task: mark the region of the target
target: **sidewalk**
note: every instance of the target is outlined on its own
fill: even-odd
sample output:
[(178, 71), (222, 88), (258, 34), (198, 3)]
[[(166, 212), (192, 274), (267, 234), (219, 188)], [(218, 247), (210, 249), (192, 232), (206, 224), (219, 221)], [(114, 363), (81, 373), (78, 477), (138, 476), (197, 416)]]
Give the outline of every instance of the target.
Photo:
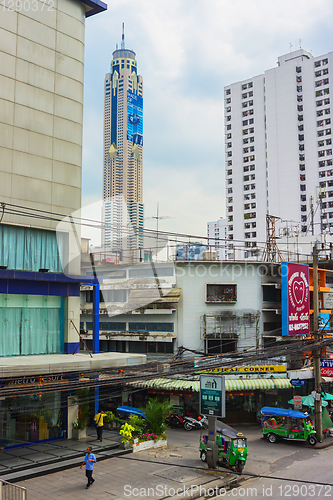
[(15, 482), (27, 478), (40, 475), (75, 466), (81, 461), (83, 453), (86, 451), (87, 446), (92, 446), (96, 455), (100, 460), (119, 452), (120, 439), (118, 431), (103, 431), (103, 442), (99, 442), (96, 437), (96, 429), (92, 428), (87, 428), (87, 439), (78, 441), (63, 439), (34, 444), (35, 443), (28, 443), (24, 446), (2, 450), (0, 453), (0, 477), (6, 481)]
[(173, 500), (197, 498), (211, 488), (221, 487), (235, 480), (235, 475), (220, 470), (212, 472), (208, 470), (206, 465), (197, 461), (196, 468), (191, 468), (194, 461), (178, 457), (166, 457), (159, 459), (154, 457), (148, 452), (139, 452), (141, 453), (114, 457), (97, 463), (94, 472), (95, 482), (89, 490), (85, 490), (86, 482), (84, 469), (77, 468), (58, 472), (54, 474), (20, 482), (15, 484), (26, 487), (29, 500), (80, 500), (86, 496), (90, 499), (107, 500), (119, 500), (139, 498), (150, 498), (158, 500), (173, 498)]

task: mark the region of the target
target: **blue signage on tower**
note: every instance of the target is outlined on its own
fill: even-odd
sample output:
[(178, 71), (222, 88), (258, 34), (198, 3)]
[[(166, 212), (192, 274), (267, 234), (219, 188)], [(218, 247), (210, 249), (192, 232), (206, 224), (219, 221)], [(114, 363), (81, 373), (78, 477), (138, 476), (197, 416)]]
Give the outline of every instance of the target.
[(127, 91), (127, 140), (131, 141), (134, 144), (143, 145), (143, 98), (135, 94), (130, 91)]

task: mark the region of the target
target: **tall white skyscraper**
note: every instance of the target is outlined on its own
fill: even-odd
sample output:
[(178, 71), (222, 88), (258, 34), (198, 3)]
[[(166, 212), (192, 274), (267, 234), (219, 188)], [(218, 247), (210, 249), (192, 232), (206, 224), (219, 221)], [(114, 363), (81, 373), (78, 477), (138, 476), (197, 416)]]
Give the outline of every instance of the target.
[[(294, 227), (299, 235), (319, 234), (333, 229), (333, 180), (331, 118), (331, 100), (332, 88), (330, 78), (333, 68), (333, 52), (317, 57), (300, 48), (278, 58), (277, 67), (257, 76), (225, 87), (226, 205), (228, 224), (228, 236), (230, 240), (229, 258), (236, 254), (236, 258), (257, 258), (261, 255), (263, 243), (266, 239), (266, 213), (282, 218), (278, 230)], [(241, 241), (245, 241), (245, 249), (241, 247)]]
[(110, 73), (106, 73), (104, 88), (104, 130), (103, 153), (103, 219), (105, 226), (102, 232), (102, 246), (119, 252), (141, 248), (143, 244), (143, 161), (143, 82), (142, 77), (137, 74), (137, 64), (134, 51), (125, 48), (124, 25), (123, 30), (121, 48), (114, 50)]

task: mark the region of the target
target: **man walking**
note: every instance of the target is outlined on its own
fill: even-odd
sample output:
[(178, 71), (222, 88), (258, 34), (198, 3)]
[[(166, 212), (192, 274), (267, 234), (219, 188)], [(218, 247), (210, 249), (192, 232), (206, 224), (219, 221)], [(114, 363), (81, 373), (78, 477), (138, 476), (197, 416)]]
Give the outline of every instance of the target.
[(97, 432), (97, 439), (100, 441), (102, 441), (103, 429), (103, 419), (106, 415), (104, 411), (100, 409), (99, 409), (98, 413), (95, 415), (94, 420), (96, 424)]
[(96, 463), (96, 458), (94, 454), (92, 452), (92, 448), (88, 446), (86, 455), (83, 462), (80, 467), (80, 470), (85, 464), (86, 472), (86, 476), (88, 481), (87, 484), (86, 488), (87, 490), (90, 486), (92, 484), (96, 481), (92, 477), (93, 470), (94, 466), (94, 463)]

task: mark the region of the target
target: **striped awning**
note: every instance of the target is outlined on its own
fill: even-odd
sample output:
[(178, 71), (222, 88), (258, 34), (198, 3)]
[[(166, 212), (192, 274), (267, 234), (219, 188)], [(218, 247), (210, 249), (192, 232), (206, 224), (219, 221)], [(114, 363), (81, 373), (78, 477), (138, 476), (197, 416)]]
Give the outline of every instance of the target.
[[(227, 379), (225, 382), (225, 388), (227, 392), (234, 391), (239, 391), (261, 389), (288, 389), (292, 388), (289, 379), (285, 378), (271, 378), (267, 379), (261, 378), (252, 378), (250, 379)], [(189, 380), (181, 380), (165, 378), (156, 378), (149, 380), (144, 380), (132, 382), (131, 385), (137, 387), (166, 390), (184, 390), (196, 392), (199, 392), (199, 381)]]

